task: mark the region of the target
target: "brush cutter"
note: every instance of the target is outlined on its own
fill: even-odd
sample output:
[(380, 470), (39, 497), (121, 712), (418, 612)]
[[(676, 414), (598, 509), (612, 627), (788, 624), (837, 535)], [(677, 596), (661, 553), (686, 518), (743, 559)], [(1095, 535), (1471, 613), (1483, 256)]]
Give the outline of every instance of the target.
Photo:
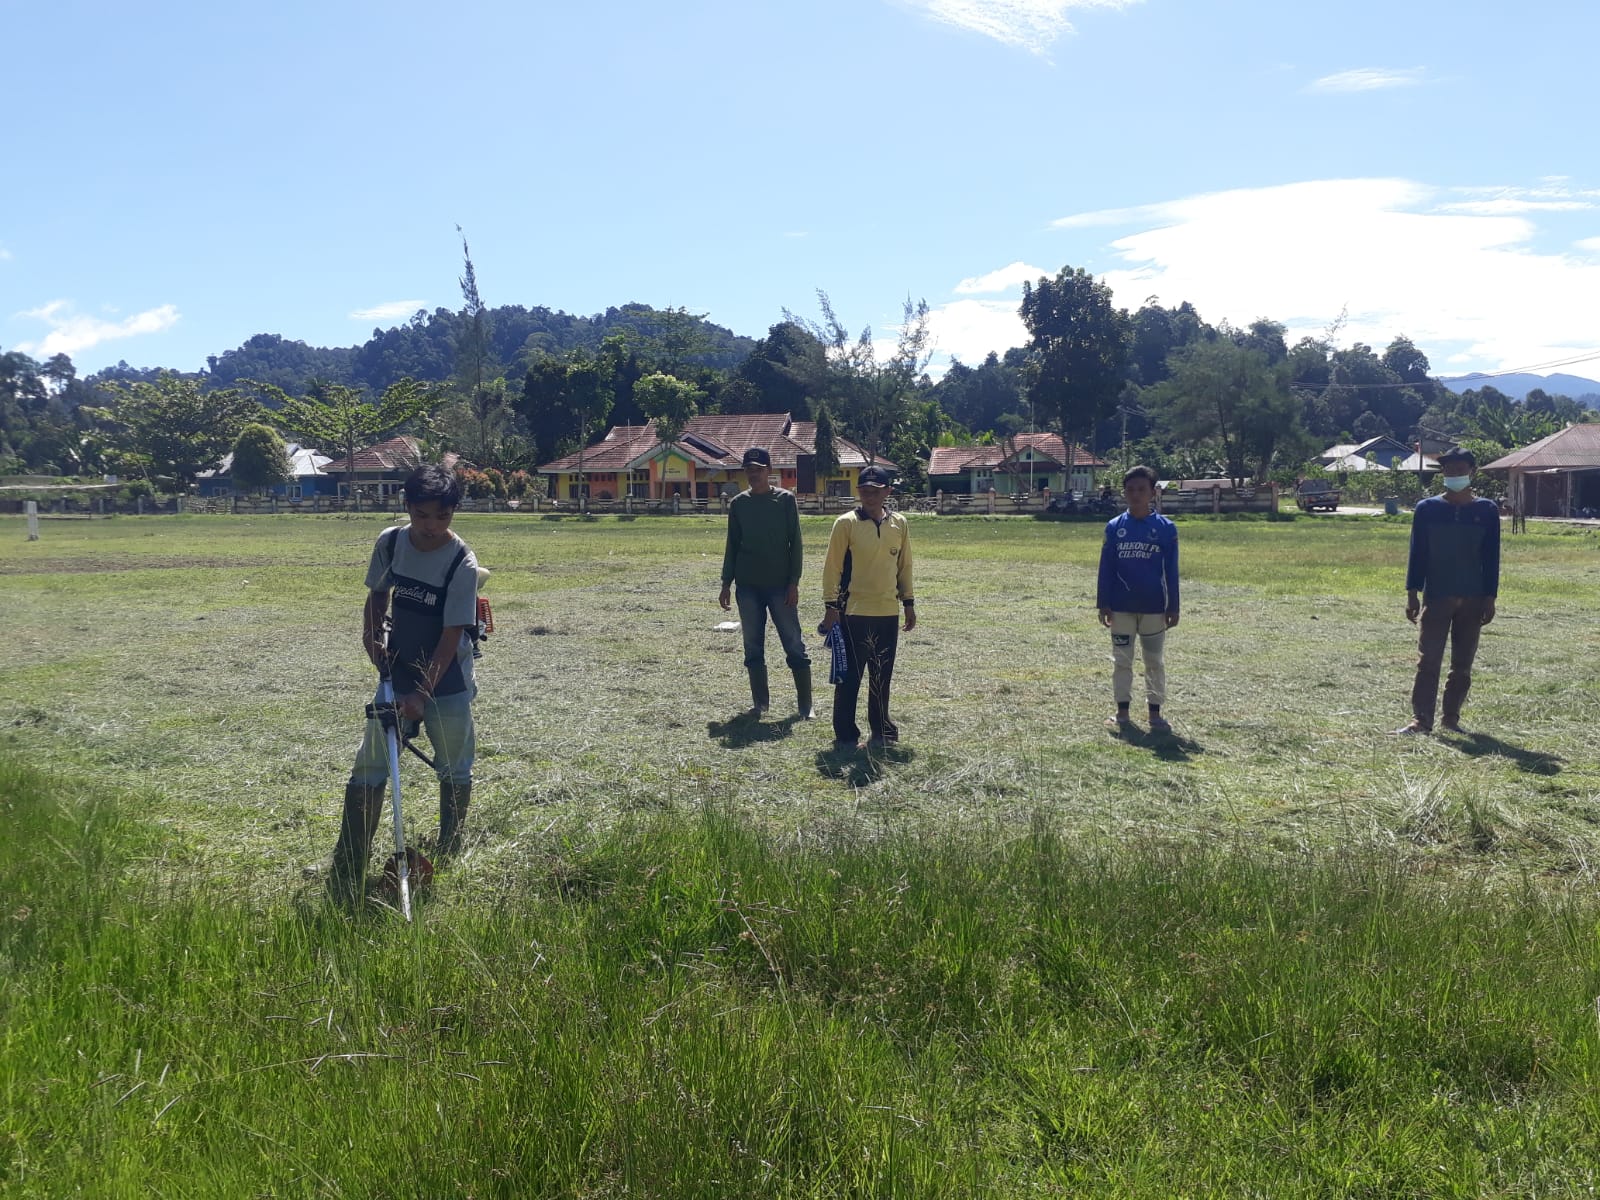
[(393, 831), (395, 850), (384, 866), (384, 887), (397, 898), (399, 908), (407, 922), (411, 920), (411, 899), (413, 879), (419, 894), (430, 885), (434, 871), (433, 864), (418, 850), (406, 844), (403, 820), (400, 762), (401, 747), (409, 750), (431, 768), (433, 761), (412, 743), (416, 723), (404, 721), (399, 712), (389, 671), (386, 666), (380, 668), (380, 681), (376, 701), (366, 706), (367, 718), (379, 720), (385, 732), (392, 798)]

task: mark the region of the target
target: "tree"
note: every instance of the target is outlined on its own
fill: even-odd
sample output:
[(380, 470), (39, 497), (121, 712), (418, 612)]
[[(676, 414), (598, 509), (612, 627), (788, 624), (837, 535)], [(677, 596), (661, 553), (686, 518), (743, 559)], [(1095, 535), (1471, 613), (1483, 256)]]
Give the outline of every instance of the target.
[(169, 479), (180, 489), (190, 486), (199, 472), (216, 466), (245, 426), (262, 415), (260, 406), (240, 389), (201, 390), (200, 381), (165, 371), (154, 381), (104, 387), (112, 403), (91, 413), (105, 430), (111, 446), (125, 454), (129, 463), (143, 469), (149, 477)]
[(1394, 431), (1382, 416), (1372, 411), (1363, 411), (1355, 422), (1352, 433), (1358, 443), (1363, 443), (1373, 438), (1383, 436), (1392, 436)]
[(925, 299), (915, 303), (907, 296), (893, 354), (884, 362), (879, 363), (870, 326), (853, 340), (834, 312), (828, 294), (820, 288), (817, 293), (823, 321), (811, 322), (785, 310), (786, 321), (801, 328), (823, 346), (822, 375), (812, 390), (837, 411), (849, 435), (862, 445), (870, 462), (889, 443), (907, 416), (907, 406), (921, 383), (931, 352), (930, 310)]
[(580, 351), (563, 358), (549, 357), (536, 361), (527, 372), (519, 413), (528, 424), (539, 464), (551, 461), (575, 446), (579, 452), (580, 489), (586, 488), (583, 453), (588, 441), (590, 428), (603, 425), (614, 401), (608, 363)]
[(396, 434), (427, 411), (433, 402), (436, 390), (407, 377), (388, 386), (375, 405), (357, 388), (339, 384), (313, 384), (304, 397), (293, 397), (273, 385), (258, 384), (259, 389), (278, 404), (270, 419), (302, 442), (324, 449), (341, 448), (348, 463), (354, 459), (357, 448)]
[(634, 396), (641, 410), (654, 421), (658, 435), (664, 444), (676, 441), (688, 421), (697, 414), (704, 395), (698, 388), (668, 374), (658, 372), (643, 377), (634, 387)]
[(285, 445), (275, 430), (259, 422), (246, 425), (234, 443), (231, 473), (235, 489), (253, 493), (263, 490), (274, 484), (285, 482), (290, 478), (290, 467)]
[(737, 377), (752, 384), (761, 394), (760, 407), (752, 411), (790, 414), (796, 419), (805, 419), (813, 413), (812, 400), (813, 389), (822, 386), (827, 376), (827, 366), (823, 346), (815, 336), (800, 324), (789, 319), (770, 326), (766, 337), (760, 341), (737, 370)]
[(840, 466), (833, 418), (829, 409), (824, 402), (817, 410), (814, 442), (815, 468), (820, 490), (821, 481), (836, 473)]
[(1031, 396), (1036, 415), (1042, 413), (1047, 425), (1054, 424), (1067, 439), (1069, 457), (1074, 440), (1086, 438), (1115, 409), (1125, 377), (1130, 324), (1126, 311), (1114, 308), (1111, 289), (1082, 270), (1065, 266), (1054, 279), (1041, 278), (1036, 285), (1025, 283), (1019, 312), (1030, 333)]
[(1292, 438), (1298, 430), (1296, 400), (1290, 388), (1288, 362), (1270, 365), (1261, 351), (1238, 345), (1229, 338), (1195, 344), (1175, 353), (1170, 363), (1172, 375), (1165, 383), (1146, 392), (1159, 425), (1170, 437), (1197, 445), (1214, 438), (1227, 473), (1237, 487), (1248, 476), (1248, 462), (1254, 460), (1259, 477), (1267, 475), (1279, 444)]
[(510, 407), (506, 402), (505, 380), (498, 377), (500, 372), (494, 361), (489, 315), (478, 292), (478, 270), (472, 263), (472, 249), (468, 247), (466, 234), (458, 224), (455, 231), (461, 235), (461, 328), (456, 340), (456, 379), (467, 404), (467, 411), (477, 428), (471, 440), (471, 457), (481, 466), (498, 466), (500, 462), (500, 441), (510, 420)]

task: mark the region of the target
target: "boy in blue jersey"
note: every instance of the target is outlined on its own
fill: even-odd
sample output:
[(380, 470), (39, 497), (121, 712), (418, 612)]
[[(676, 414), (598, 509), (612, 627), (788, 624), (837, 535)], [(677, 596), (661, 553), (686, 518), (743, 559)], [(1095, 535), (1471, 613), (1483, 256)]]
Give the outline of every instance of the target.
[(1096, 603), (1102, 625), (1111, 629), (1114, 661), (1113, 686), (1117, 707), (1115, 716), (1107, 719), (1108, 727), (1125, 731), (1132, 726), (1130, 713), (1133, 685), (1134, 640), (1137, 636), (1144, 663), (1150, 729), (1154, 734), (1171, 732), (1171, 724), (1160, 714), (1166, 688), (1164, 653), (1165, 631), (1179, 623), (1178, 547), (1176, 526), (1171, 520), (1153, 511), (1157, 478), (1153, 469), (1139, 464), (1124, 475), (1123, 490), (1128, 509), (1107, 524), (1100, 562)]
[(1408, 594), (1406, 618), (1419, 626), (1419, 657), (1412, 693), (1413, 720), (1395, 732), (1404, 735), (1427, 734), (1433, 728), (1442, 662), (1447, 641), (1450, 647), (1450, 671), (1444, 687), (1441, 728), (1460, 734), (1460, 715), (1471, 681), (1471, 672), (1482, 628), (1495, 618), (1500, 564), (1500, 520), (1498, 506), (1490, 499), (1474, 496), (1471, 486), (1476, 457), (1465, 449), (1453, 448), (1441, 456), (1439, 462), (1446, 494), (1424, 499), (1414, 509), (1406, 583)]

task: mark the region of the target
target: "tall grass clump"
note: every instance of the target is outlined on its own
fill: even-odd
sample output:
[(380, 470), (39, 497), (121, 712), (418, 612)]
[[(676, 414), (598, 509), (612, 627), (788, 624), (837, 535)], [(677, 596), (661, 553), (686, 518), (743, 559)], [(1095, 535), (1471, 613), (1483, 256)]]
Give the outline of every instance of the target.
[(379, 909), (351, 917), (308, 894), (253, 899), (250, 879), (186, 884), (148, 866), (160, 847), (127, 798), (101, 798), (0, 762), (8, 838), (0, 841), (6, 910), (0, 938), (0, 1192), (17, 1195), (944, 1196), (1092, 1195), (1452, 1196), (1569, 1194), (1595, 1186), (1600, 1073), (1594, 1000), (1600, 986), (1594, 901), (1413, 875), (1370, 853), (1293, 858), (1191, 845), (1078, 843), (1048, 820), (957, 835), (932, 829), (853, 843), (767, 835), (726, 812), (651, 816), (549, 846), (486, 902), (454, 898), (450, 873), (410, 927)]

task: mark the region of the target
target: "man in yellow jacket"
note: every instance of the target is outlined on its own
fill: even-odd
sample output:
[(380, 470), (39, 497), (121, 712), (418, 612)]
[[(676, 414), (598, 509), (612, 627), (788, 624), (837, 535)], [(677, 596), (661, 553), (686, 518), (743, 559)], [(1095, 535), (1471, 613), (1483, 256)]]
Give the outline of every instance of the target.
[(835, 744), (856, 746), (861, 733), (855, 717), (863, 672), (869, 677), (868, 698), (869, 747), (879, 748), (898, 740), (898, 730), (889, 717), (890, 690), (900, 628), (898, 613), (904, 607), (904, 631), (910, 632), (916, 624), (909, 525), (904, 515), (885, 511), (891, 481), (885, 468), (870, 465), (861, 471), (858, 481), (859, 507), (840, 516), (833, 525), (823, 570), (823, 597), (827, 612), (820, 629), (823, 633), (842, 621), (848, 656), (848, 673), (835, 689), (833, 717)]

